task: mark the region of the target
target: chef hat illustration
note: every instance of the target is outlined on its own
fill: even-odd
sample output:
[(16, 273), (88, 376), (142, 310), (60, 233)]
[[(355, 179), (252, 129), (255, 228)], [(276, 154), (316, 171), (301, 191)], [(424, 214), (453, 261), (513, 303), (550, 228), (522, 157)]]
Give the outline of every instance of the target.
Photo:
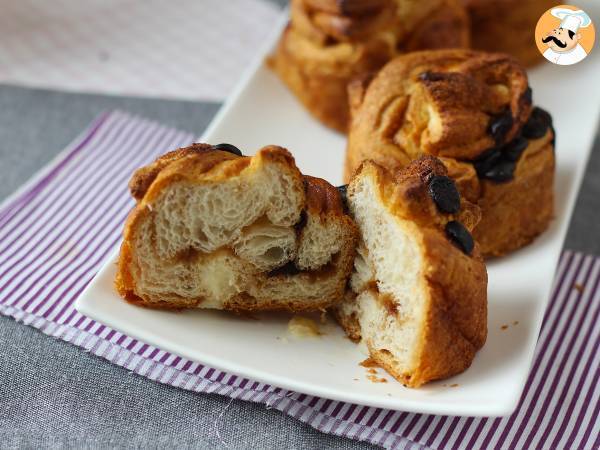
[(553, 8), (550, 13), (555, 17), (561, 19), (560, 28), (570, 30), (576, 33), (580, 27), (583, 28), (587, 27), (591, 24), (591, 20), (589, 16), (582, 10), (572, 10), (564, 8)]

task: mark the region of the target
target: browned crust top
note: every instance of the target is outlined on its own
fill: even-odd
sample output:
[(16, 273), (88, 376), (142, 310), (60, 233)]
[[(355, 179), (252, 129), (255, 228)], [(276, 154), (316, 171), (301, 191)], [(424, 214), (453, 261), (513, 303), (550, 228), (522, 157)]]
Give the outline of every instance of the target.
[(427, 154), (417, 159), (404, 168), (391, 172), (371, 160), (364, 161), (359, 168), (355, 176), (371, 173), (375, 178), (382, 193), (381, 197), (389, 211), (398, 217), (416, 222), (420, 227), (432, 227), (441, 230), (449, 221), (456, 220), (462, 223), (467, 229), (472, 230), (481, 219), (480, 208), (464, 198), (460, 198), (460, 211), (455, 214), (447, 214), (440, 211), (432, 199), (428, 189), (428, 182), (432, 176), (447, 176), (448, 172), (443, 163), (438, 159)]
[[(470, 160), (474, 159), (490, 148), (513, 139), (531, 114), (531, 103), (528, 97), (528, 81), (526, 72), (513, 58), (507, 55), (457, 49), (415, 52), (397, 57), (384, 67), (366, 89), (354, 89), (352, 105), (353, 122), (350, 134), (351, 145), (359, 145), (367, 136), (385, 148), (398, 159), (414, 158), (419, 153)], [(512, 123), (499, 142), (490, 134), (490, 125), (497, 117), (509, 115)]]
[[(250, 165), (253, 157), (247, 156), (239, 156), (220, 150), (216, 150), (211, 144), (193, 144), (188, 147), (180, 148), (164, 154), (151, 163), (135, 171), (129, 182), (129, 187), (131, 194), (138, 202), (155, 198), (163, 187), (168, 185), (173, 180), (186, 180), (192, 182), (217, 181), (238, 175)], [(339, 192), (336, 188), (323, 179), (301, 174), (297, 168), (293, 157), (289, 151), (282, 147), (271, 145), (262, 148), (257, 153), (262, 160), (277, 162), (295, 170), (303, 180), (306, 199), (306, 208), (317, 215), (322, 213), (338, 215), (344, 215), (344, 204)]]
[(323, 213), (339, 215), (344, 215), (342, 199), (338, 190), (326, 181), (320, 178), (304, 175), (304, 179), (306, 199), (306, 206), (309, 211), (314, 214), (323, 214)]
[(334, 14), (347, 15), (358, 15), (368, 13), (378, 9), (391, 2), (388, 0), (304, 0), (305, 5), (312, 9)]
[[(131, 195), (138, 201), (142, 200), (155, 184), (162, 185), (168, 183), (163, 179), (176, 177), (193, 182), (200, 182), (209, 180), (216, 181), (237, 175), (250, 164), (251, 156), (240, 156), (224, 151), (216, 149), (211, 144), (201, 143), (195, 143), (189, 146), (177, 149), (164, 154), (151, 163), (135, 171), (129, 183)], [(285, 149), (278, 146), (266, 146), (259, 150), (263, 159), (275, 161), (291, 166), (296, 170), (294, 157)], [(155, 183), (160, 178), (161, 182)], [(153, 187), (152, 192), (157, 190)]]
[[(222, 180), (237, 175), (251, 164), (252, 156), (238, 156), (224, 151), (216, 150), (210, 144), (196, 143), (188, 147), (176, 149), (161, 156), (151, 163), (135, 171), (129, 183), (131, 194), (138, 202), (145, 198), (149, 200), (157, 195), (162, 187), (167, 185), (174, 179), (184, 179), (191, 182), (214, 181)], [(278, 162), (294, 169), (303, 178), (306, 198), (306, 208), (312, 212), (318, 214), (324, 213), (338, 215), (344, 215), (344, 206), (339, 191), (333, 186), (323, 179), (301, 174), (295, 165), (295, 160), (288, 150), (278, 146), (265, 146), (257, 152), (263, 160)]]

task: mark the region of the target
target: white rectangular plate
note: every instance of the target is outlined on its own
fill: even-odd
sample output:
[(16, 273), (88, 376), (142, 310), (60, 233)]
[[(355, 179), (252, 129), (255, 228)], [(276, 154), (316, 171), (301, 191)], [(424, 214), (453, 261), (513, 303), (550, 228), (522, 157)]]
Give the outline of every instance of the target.
[[(600, 72), (600, 49), (583, 62), (571, 67), (556, 66), (546, 63), (529, 73), (535, 102), (552, 112), (557, 132), (556, 217), (549, 230), (529, 246), (508, 257), (489, 263), (489, 333), (487, 343), (466, 372), (451, 379), (429, 384), (419, 389), (408, 389), (391, 379), (386, 384), (367, 381), (365, 368), (358, 365), (366, 357), (332, 322), (325, 326), (325, 335), (317, 338), (294, 338), (287, 333), (288, 315), (261, 316), (259, 321), (215, 311), (164, 312), (135, 307), (123, 301), (113, 289), (116, 253), (105, 265), (77, 302), (76, 307), (81, 312), (131, 336), (193, 360), (253, 379), (295, 391), (354, 403), (407, 411), (449, 415), (494, 416), (507, 415), (515, 409), (526, 381), (559, 255), (596, 129), (600, 91), (597, 87), (597, 77)], [(277, 144), (289, 148), (303, 172), (341, 185), (345, 139), (314, 121), (281, 83), (262, 63), (258, 62), (221, 110), (203, 137), (203, 141), (211, 143), (230, 142), (250, 155), (266, 144)], [(600, 17), (598, 6), (582, 1), (581, 6), (593, 17)], [(501, 331), (501, 326), (516, 321), (517, 325)]]

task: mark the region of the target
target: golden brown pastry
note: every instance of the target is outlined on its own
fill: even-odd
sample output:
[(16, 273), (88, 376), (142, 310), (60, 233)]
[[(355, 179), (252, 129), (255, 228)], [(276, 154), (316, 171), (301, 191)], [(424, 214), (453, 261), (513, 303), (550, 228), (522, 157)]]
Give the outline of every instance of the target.
[(558, 4), (557, 2), (549, 0), (463, 0), (471, 20), (471, 40), (472, 48), (492, 52), (501, 52), (511, 54), (522, 64), (526, 66), (531, 66), (544, 60), (538, 49), (535, 42), (534, 33), (538, 20), (546, 10)]
[(350, 338), (355, 341), (363, 340), (368, 349), (371, 360), (382, 367), (406, 386), (417, 387), (429, 381), (448, 377), (461, 372), (470, 366), (476, 352), (485, 343), (487, 332), (487, 272), (478, 248), (469, 232), (479, 219), (479, 208), (461, 197), (452, 179), (448, 177), (446, 167), (433, 156), (425, 156), (394, 173), (371, 161), (364, 161), (347, 189), (347, 205), (361, 233), (349, 290), (345, 301), (334, 309), (334, 313)]
[(135, 172), (130, 182), (130, 190), (137, 203), (126, 222), (116, 278), (116, 289), (127, 301), (154, 308), (208, 308), (241, 311), (272, 310), (317, 311), (341, 302), (352, 265), (355, 250), (356, 226), (345, 213), (339, 191), (323, 180), (301, 175), (287, 149), (274, 146), (265, 147), (252, 157), (243, 157), (238, 149), (228, 144), (195, 144), (167, 154)]
[(533, 109), (526, 71), (508, 55), (464, 50), (419, 51), (398, 57), (384, 67), (370, 84), (355, 83), (351, 87), (352, 124), (349, 132), (345, 173), (348, 180), (363, 160), (371, 159), (391, 170), (405, 166), (412, 160), (426, 154), (440, 157), (457, 183), (462, 195), (482, 209), (482, 220), (473, 232), (485, 257), (502, 255), (526, 245), (547, 228), (553, 214), (554, 132), (550, 115), (538, 107)]
[(269, 62), (271, 66), (290, 89), (313, 115), (326, 125), (342, 132), (346, 131), (349, 117), (347, 94), (347, 83), (357, 77), (364, 77), (376, 71), (397, 54), (418, 49), (433, 48), (467, 47), (469, 40), (468, 17), (463, 6), (456, 0), (291, 0), (291, 20), (281, 37), (275, 53)]

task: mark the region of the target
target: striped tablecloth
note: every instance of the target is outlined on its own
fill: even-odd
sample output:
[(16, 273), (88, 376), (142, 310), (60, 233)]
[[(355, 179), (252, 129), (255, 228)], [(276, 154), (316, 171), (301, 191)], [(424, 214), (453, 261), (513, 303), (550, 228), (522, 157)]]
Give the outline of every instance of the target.
[(47, 334), (67, 341), (138, 374), (160, 382), (198, 392), (212, 392), (240, 399), (264, 403), (325, 432), (371, 442), (389, 448), (473, 449), (493, 448), (600, 449), (600, 289), (600, 259), (565, 250), (560, 261), (550, 304), (546, 315), (530, 377), (517, 411), (509, 417), (490, 419), (425, 415), (358, 406), (287, 391), (232, 375), (174, 355), (131, 338), (79, 314), (73, 307), (73, 303), (118, 243), (123, 222), (133, 203), (127, 191), (127, 181), (132, 171), (165, 151), (192, 142), (195, 136), (122, 112), (109, 112), (98, 118), (50, 165), (0, 207), (0, 312), (39, 329)]
[(128, 0), (0, 0), (0, 82), (73, 91), (211, 101), (221, 101), (227, 96), (272, 29), (281, 11), (275, 3), (263, 0), (146, 0), (142, 1)]

